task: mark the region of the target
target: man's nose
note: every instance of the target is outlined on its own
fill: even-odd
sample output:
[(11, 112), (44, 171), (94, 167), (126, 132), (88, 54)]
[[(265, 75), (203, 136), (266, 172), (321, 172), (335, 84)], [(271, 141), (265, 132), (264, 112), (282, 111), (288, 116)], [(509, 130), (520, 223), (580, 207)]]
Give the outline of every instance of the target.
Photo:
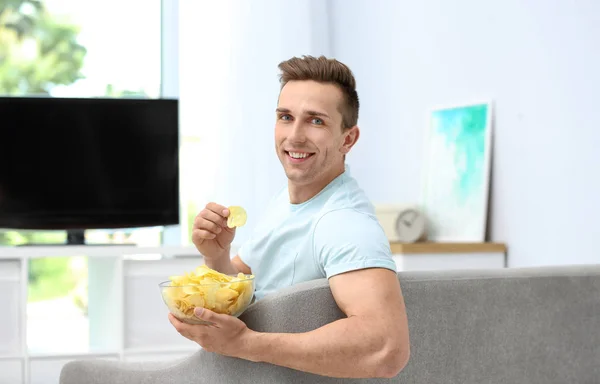
[(300, 121), (295, 121), (292, 127), (288, 140), (292, 142), (297, 142), (302, 143), (306, 141), (306, 135), (305, 128), (304, 124)]

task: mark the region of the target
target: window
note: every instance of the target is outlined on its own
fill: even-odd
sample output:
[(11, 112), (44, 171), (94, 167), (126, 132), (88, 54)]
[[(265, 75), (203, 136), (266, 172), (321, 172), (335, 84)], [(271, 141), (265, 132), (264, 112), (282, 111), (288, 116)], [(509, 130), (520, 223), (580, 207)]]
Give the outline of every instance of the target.
[(94, 4), (73, 0), (26, 0), (14, 1), (1, 0), (0, 7), (3, 11), (0, 20), (1, 31), (0, 35), (2, 60), (0, 64), (0, 93), (11, 95), (29, 95), (44, 94), (55, 96), (91, 97), (96, 96), (137, 96), (158, 97), (160, 93), (161, 74), (161, 0), (135, 0), (124, 2), (110, 0)]

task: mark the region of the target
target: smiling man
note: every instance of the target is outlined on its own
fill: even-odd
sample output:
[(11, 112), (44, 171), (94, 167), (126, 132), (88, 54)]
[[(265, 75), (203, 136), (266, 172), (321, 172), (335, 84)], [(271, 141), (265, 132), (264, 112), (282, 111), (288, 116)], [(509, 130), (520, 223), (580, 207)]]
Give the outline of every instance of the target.
[(403, 369), (409, 360), (409, 336), (405, 306), (388, 241), (376, 218), (371, 202), (345, 167), (345, 157), (357, 142), (361, 132), (357, 126), (359, 103), (354, 76), (347, 66), (337, 60), (306, 56), (281, 62), (281, 89), (276, 110), (275, 149), (288, 179), (288, 185), (275, 196), (249, 241), (243, 245), (236, 257), (230, 258), (231, 243), (236, 231), (226, 226), (228, 211), (222, 204), (210, 203), (198, 215), (194, 223), (193, 241), (208, 266), (224, 273), (253, 273), (256, 277), (256, 296), (258, 300), (285, 287), (301, 282), (327, 277), (335, 301), (346, 317), (309, 332), (296, 334), (262, 333), (251, 330), (239, 319), (205, 310), (196, 312), (197, 317), (212, 322), (214, 326), (186, 325), (169, 314), (169, 320), (182, 335), (196, 342), (208, 351), (257, 362), (265, 362), (325, 376), (356, 378), (394, 377)]

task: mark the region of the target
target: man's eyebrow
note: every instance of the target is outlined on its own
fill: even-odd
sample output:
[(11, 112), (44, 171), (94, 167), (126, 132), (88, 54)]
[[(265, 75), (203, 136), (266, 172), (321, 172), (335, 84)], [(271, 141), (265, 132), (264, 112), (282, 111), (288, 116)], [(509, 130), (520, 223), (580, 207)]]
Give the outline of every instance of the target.
[(310, 116), (317, 116), (322, 117), (329, 118), (329, 115), (325, 114), (327, 113), (315, 111), (309, 110), (309, 111), (304, 112)]
[[(331, 118), (326, 113), (322, 112), (315, 111), (311, 110), (308, 110), (304, 112), (304, 113), (310, 116), (316, 116), (320, 117)], [(277, 107), (276, 112), (281, 113), (290, 113), (290, 110), (286, 108), (278, 108)]]

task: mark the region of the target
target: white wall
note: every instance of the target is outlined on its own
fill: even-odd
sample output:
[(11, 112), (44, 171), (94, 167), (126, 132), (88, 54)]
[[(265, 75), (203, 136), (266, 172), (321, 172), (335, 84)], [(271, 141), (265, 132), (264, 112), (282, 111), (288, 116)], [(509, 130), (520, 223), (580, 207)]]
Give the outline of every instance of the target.
[(350, 65), (357, 77), (362, 106), (361, 118), (362, 136), (349, 159), (355, 174), (375, 203), (418, 201), (421, 175), (424, 124), (428, 107), (493, 97), (496, 108), (492, 201), (491, 240), (508, 243), (510, 267), (600, 262), (600, 225), (597, 220), (600, 215), (600, 115), (598, 111), (600, 83), (600, 3), (595, 0), (564, 1), (552, 0), (454, 0), (387, 1), (381, 0), (331, 0), (332, 48), (335, 56)]

